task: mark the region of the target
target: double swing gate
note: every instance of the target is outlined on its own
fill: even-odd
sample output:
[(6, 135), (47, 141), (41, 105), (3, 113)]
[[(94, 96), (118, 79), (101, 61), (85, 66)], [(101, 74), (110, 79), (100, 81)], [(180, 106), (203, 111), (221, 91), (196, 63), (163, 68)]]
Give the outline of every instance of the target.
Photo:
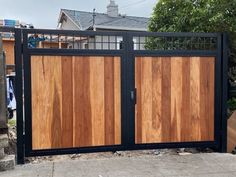
[(17, 94), (17, 155), (18, 163), (24, 163), (24, 156), (51, 155), (73, 153), (160, 148), (201, 147), (213, 148), (219, 151), (226, 151), (226, 111), (227, 89), (227, 42), (225, 34), (211, 33), (159, 33), (137, 32), (107, 32), (27, 29), (23, 30), (15, 29), (16, 78)]

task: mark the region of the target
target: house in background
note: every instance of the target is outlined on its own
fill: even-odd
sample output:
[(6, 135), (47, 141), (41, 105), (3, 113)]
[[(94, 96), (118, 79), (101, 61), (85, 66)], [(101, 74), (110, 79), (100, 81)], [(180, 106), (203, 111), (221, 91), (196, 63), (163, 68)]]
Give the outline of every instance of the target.
[(114, 1), (115, 0), (110, 0), (110, 2), (108, 6), (107, 7), (107, 13), (88, 12), (82, 11), (71, 10), (65, 9), (61, 9), (60, 16), (59, 15), (58, 25), (59, 29), (70, 30), (83, 30), (81, 31), (90, 30), (96, 30), (94, 31), (103, 30), (107, 30), (112, 31), (110, 30), (121, 31), (147, 31), (149, 18), (142, 17), (128, 16), (119, 14), (118, 4), (117, 6)]
[[(115, 0), (111, 0), (107, 7), (107, 13), (98, 13), (94, 10), (93, 12), (77, 11), (75, 10), (61, 9), (58, 22), (58, 28), (64, 30), (79, 30), (84, 31), (88, 30), (97, 31), (147, 31), (148, 27), (149, 18), (123, 15), (119, 14), (118, 4), (117, 6), (114, 1)], [(92, 36), (87, 40), (76, 41), (76, 48), (89, 49), (118, 49), (122, 46), (118, 43), (122, 41), (122, 37), (118, 38), (111, 37), (107, 36)], [(134, 42), (136, 42), (139, 40), (139, 43), (144, 43), (146, 39), (141, 39), (134, 39)], [(102, 46), (98, 43), (105, 43)], [(109, 45), (106, 43), (112, 43)]]

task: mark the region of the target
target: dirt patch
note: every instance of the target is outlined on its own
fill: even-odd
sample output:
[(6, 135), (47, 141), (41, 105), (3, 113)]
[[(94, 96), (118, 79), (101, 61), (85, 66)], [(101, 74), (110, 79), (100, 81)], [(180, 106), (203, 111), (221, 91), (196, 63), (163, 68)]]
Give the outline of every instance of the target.
[(150, 156), (154, 156), (173, 155), (184, 155), (197, 153), (208, 152), (214, 152), (210, 149), (202, 149), (188, 148), (184, 149), (166, 149), (144, 150), (124, 151), (108, 152), (91, 153), (81, 154), (61, 155), (52, 156), (34, 157), (26, 158), (26, 163), (41, 163), (47, 161), (55, 161), (72, 160), (79, 159), (83, 160), (92, 159), (104, 159), (108, 158), (127, 157), (131, 157)]
[[(41, 163), (47, 161), (59, 161), (63, 160), (88, 159), (102, 159), (106, 158), (125, 157), (131, 157), (148, 156), (152, 156), (173, 155), (186, 155), (190, 153), (192, 154), (196, 153), (213, 152), (211, 149), (205, 148), (201, 149), (191, 148), (183, 148), (181, 149), (164, 149), (144, 150), (125, 151), (107, 152), (92, 153), (78, 154), (64, 155), (46, 156), (30, 157), (25, 159), (26, 164), (27, 163)], [(16, 152), (16, 143), (17, 139), (16, 132), (16, 128), (14, 125), (13, 127), (9, 127), (9, 145), (10, 146), (5, 149), (5, 153), (10, 155), (11, 154), (15, 154)]]
[(26, 159), (26, 163), (40, 163), (46, 161), (53, 161), (70, 160), (74, 160), (79, 159), (83, 160), (92, 159), (103, 159), (121, 157), (136, 157), (141, 156), (160, 155), (160, 153), (166, 154), (164, 153), (172, 154), (176, 154), (178, 153), (174, 150), (136, 150), (134, 151), (124, 151), (108, 152), (90, 153), (80, 154), (62, 155), (51, 156), (35, 157), (31, 157)]
[[(59, 161), (63, 160), (88, 159), (102, 159), (106, 158), (127, 157), (131, 157), (148, 156), (152, 156), (173, 155), (186, 155), (190, 153), (192, 154), (196, 153), (213, 152), (211, 149), (205, 148), (201, 149), (191, 148), (182, 148), (180, 149), (164, 149), (144, 150), (125, 151), (107, 152), (92, 153), (78, 154), (64, 155), (46, 156), (30, 157), (25, 159), (26, 164), (27, 163), (39, 163), (47, 161)], [(16, 152), (16, 143), (17, 139), (16, 132), (16, 127), (14, 126), (10, 126), (9, 129), (9, 147), (5, 149), (5, 153), (10, 155), (11, 154), (15, 154)]]
[(8, 131), (9, 141), (9, 145), (6, 149), (5, 147), (5, 153), (9, 155), (15, 154), (16, 152), (16, 143), (17, 141), (16, 128), (14, 125), (13, 127), (9, 127)]

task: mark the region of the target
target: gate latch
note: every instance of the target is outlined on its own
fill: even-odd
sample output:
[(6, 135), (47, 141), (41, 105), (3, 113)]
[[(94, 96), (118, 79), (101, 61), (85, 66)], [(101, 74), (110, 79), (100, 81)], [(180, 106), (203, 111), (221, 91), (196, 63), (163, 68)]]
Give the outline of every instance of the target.
[(133, 103), (136, 104), (136, 88), (130, 92), (130, 97)]

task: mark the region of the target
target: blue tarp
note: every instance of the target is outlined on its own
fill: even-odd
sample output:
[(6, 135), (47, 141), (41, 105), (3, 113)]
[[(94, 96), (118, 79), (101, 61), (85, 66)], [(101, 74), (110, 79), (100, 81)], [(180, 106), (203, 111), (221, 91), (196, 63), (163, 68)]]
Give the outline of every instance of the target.
[(36, 48), (38, 43), (41, 41), (45, 41), (47, 39), (43, 37), (44, 38), (40, 37), (36, 36), (38, 35), (33, 35), (29, 37), (28, 40), (28, 47), (31, 48)]
[(15, 27), (16, 25), (16, 20), (14, 20), (4, 19), (4, 26), (11, 27)]

